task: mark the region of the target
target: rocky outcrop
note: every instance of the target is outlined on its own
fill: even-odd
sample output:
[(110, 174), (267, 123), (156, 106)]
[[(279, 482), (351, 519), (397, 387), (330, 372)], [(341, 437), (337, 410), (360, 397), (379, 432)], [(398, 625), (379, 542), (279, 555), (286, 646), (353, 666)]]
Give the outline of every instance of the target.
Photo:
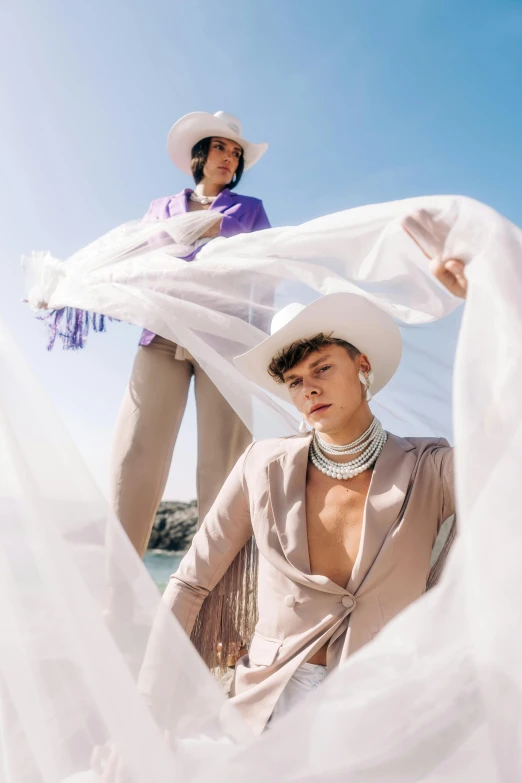
[(188, 503), (177, 501), (163, 501), (157, 511), (149, 543), (149, 549), (159, 549), (177, 552), (185, 552), (189, 547), (197, 526), (197, 508), (196, 499)]

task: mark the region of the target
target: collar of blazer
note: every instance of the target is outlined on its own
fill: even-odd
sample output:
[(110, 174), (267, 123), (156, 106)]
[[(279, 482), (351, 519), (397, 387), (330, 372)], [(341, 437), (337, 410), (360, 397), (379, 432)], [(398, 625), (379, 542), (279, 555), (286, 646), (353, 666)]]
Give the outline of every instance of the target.
[(359, 590), (377, 557), (389, 532), (397, 520), (406, 501), (412, 473), (416, 463), (415, 446), (405, 440), (390, 433), (374, 469), (365, 508), (360, 548), (349, 583), (344, 589), (324, 576), (311, 574), (307, 539), (305, 497), (310, 436), (285, 439), (280, 450), (268, 464), (269, 512), (275, 525), (283, 552), (289, 564), (295, 569), (297, 581), (309, 584), (322, 591), (343, 594), (348, 592), (353, 595)]

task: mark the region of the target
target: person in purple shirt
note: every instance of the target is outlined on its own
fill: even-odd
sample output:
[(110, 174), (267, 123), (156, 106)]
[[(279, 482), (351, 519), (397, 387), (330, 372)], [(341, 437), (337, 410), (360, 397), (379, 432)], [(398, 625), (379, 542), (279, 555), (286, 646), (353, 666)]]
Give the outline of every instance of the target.
[[(142, 556), (146, 550), (155, 516), (164, 491), (179, 430), (186, 406), (190, 383), (194, 376), (198, 434), (197, 483), (198, 517), (203, 520), (230, 471), (251, 440), (251, 434), (194, 358), (181, 346), (145, 330), (142, 335), (130, 379), (117, 422), (111, 461), (111, 500), (113, 508), (138, 553)], [(221, 111), (214, 115), (195, 111), (176, 122), (169, 133), (167, 146), (172, 162), (185, 173), (194, 177), (195, 190), (186, 189), (176, 195), (153, 200), (146, 215), (147, 220), (161, 220), (187, 211), (208, 210), (219, 212), (223, 217), (199, 239), (207, 240), (271, 228), (261, 200), (233, 192), (245, 170), (255, 164), (265, 152), (268, 144), (251, 144), (242, 137), (241, 124), (237, 118)], [(191, 261), (199, 248), (195, 247), (185, 260)]]

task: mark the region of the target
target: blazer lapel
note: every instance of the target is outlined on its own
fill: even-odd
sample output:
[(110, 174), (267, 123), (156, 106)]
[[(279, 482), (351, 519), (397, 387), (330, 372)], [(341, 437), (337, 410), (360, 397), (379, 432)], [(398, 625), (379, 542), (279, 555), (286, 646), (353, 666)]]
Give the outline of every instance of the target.
[(365, 506), (361, 543), (350, 581), (346, 589), (353, 594), (360, 588), (381, 549), (388, 534), (396, 521), (405, 502), (412, 473), (416, 463), (415, 447), (401, 438), (388, 433), (388, 438), (375, 466)]
[(303, 437), (286, 441), (287, 449), (281, 456), (271, 461), (268, 466), (269, 508), (284, 554), (288, 562), (303, 574), (310, 574), (310, 567), (306, 523), (306, 478), (310, 437)]
[(365, 507), (360, 547), (350, 581), (344, 589), (323, 575), (311, 575), (308, 545), (306, 514), (306, 481), (310, 436), (286, 440), (286, 450), (267, 465), (269, 497), (268, 511), (277, 533), (283, 554), (287, 561), (295, 570), (298, 581), (315, 585), (319, 590), (343, 594), (347, 592), (354, 595), (361, 586), (398, 517), (405, 502), (416, 460), (415, 448), (409, 442), (388, 433), (388, 439), (375, 466)]
[(311, 574), (308, 543), (306, 512), (306, 481), (308, 465), (308, 455), (311, 435), (287, 440), (285, 453), (270, 462), (268, 466), (269, 513), (276, 530), (284, 557), (293, 570), (293, 577), (298, 583), (314, 587), (320, 591), (344, 595), (347, 590), (332, 581), (327, 576)]
[(218, 195), (214, 202), (210, 206), (209, 210), (223, 212), (230, 206), (232, 202), (235, 197), (229, 189), (225, 187)]
[(188, 195), (191, 191), (189, 189), (185, 189), (171, 198), (168, 207), (170, 217), (184, 213), (188, 212)]

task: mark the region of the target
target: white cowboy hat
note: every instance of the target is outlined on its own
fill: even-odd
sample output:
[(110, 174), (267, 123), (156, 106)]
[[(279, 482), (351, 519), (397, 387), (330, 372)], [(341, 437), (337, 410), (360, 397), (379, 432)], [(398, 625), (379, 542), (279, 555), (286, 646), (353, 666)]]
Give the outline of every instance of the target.
[(238, 143), (243, 149), (245, 170), (253, 166), (262, 156), (268, 147), (266, 143), (256, 144), (246, 141), (242, 135), (242, 126), (240, 120), (235, 116), (219, 110), (215, 115), (205, 112), (193, 112), (184, 116), (175, 123), (170, 130), (167, 139), (167, 149), (172, 162), (182, 171), (186, 174), (191, 175), (191, 150), (197, 142), (208, 137), (220, 137), (229, 139)]
[(268, 373), (268, 367), (273, 358), (282, 350), (288, 347), (295, 341), (312, 338), (321, 333), (342, 339), (348, 342), (369, 358), (374, 376), (371, 390), (374, 395), (387, 384), (397, 370), (402, 352), (402, 341), (399, 329), (390, 315), (363, 295), (347, 293), (333, 293), (319, 298), (307, 306), (296, 303), (289, 304), (273, 317), (270, 336), (248, 352), (234, 358), (234, 363), (241, 373), (258, 385), (286, 401), (290, 399), (287, 387), (275, 381)]

